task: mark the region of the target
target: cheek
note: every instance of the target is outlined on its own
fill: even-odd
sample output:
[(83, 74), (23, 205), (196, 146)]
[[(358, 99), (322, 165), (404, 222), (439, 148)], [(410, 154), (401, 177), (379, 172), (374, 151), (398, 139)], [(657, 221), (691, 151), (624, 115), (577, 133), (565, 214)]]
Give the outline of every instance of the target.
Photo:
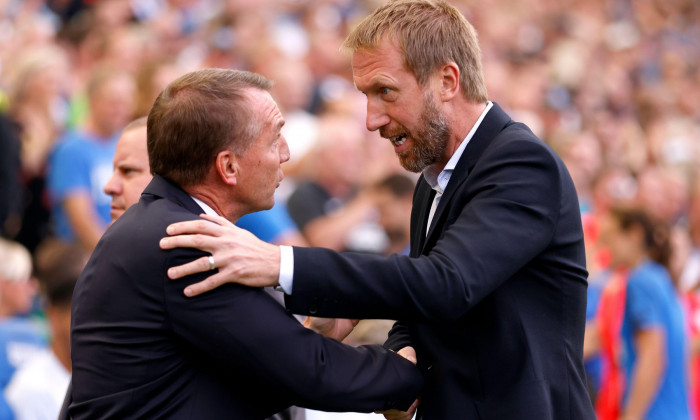
[(143, 190), (140, 183), (138, 179), (132, 178), (124, 181), (123, 188), (123, 194), (127, 207), (137, 202)]

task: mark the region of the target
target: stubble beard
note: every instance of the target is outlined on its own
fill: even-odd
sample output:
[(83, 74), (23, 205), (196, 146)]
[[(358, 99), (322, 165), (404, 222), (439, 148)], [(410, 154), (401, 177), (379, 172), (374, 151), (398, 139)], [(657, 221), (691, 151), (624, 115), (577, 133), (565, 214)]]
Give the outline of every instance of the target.
[(415, 173), (419, 173), (439, 159), (446, 149), (451, 134), (451, 130), (446, 117), (438, 108), (432, 95), (427, 93), (424, 97), (424, 108), (419, 120), (419, 130), (415, 133), (411, 133), (410, 136), (414, 143), (413, 148), (401, 153), (397, 153), (401, 165), (407, 170)]

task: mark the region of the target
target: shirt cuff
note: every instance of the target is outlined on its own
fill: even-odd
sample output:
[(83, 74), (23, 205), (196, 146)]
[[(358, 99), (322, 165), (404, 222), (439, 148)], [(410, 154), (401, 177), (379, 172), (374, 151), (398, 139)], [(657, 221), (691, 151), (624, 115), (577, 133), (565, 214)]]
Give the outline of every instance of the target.
[(280, 272), (278, 281), (279, 285), (276, 289), (283, 292), (288, 295), (292, 294), (293, 281), (294, 265), (293, 250), (292, 246), (280, 246)]

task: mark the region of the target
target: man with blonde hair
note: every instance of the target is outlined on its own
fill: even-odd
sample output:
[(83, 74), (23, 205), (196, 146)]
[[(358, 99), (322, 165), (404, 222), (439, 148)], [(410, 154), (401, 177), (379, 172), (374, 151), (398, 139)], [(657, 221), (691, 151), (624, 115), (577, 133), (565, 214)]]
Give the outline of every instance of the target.
[[(398, 319), (385, 346), (402, 354), (414, 355), (426, 380), (416, 417), (425, 420), (464, 419), (586, 420), (595, 418), (586, 389), (582, 358), (585, 318), (587, 277), (581, 220), (575, 188), (562, 160), (524, 125), (513, 121), (497, 104), (488, 101), (475, 30), (455, 8), (444, 1), (401, 0), (385, 3), (358, 25), (346, 39), (345, 46), (351, 50), (354, 85), (367, 96), (366, 128), (389, 140), (404, 168), (421, 174), (413, 198), (410, 256), (395, 255), (387, 257), (335, 252), (318, 248), (280, 248), (256, 241), (222, 220), (215, 223), (181, 223), (168, 227), (168, 234), (180, 235), (162, 240), (161, 247), (193, 246), (213, 253), (219, 271), (196, 286), (186, 282), (185, 295), (192, 296), (228, 281), (256, 286), (280, 285), (288, 295), (287, 306), (291, 311), (329, 317)], [(169, 270), (171, 279), (206, 270), (205, 257)], [(391, 418), (410, 418), (411, 412)]]

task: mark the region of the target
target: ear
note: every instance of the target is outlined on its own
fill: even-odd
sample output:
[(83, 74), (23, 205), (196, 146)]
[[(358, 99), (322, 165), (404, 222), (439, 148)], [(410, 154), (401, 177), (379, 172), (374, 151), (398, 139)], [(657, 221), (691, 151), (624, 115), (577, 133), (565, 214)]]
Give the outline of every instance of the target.
[(456, 63), (451, 62), (444, 65), (438, 70), (438, 74), (440, 86), (440, 99), (445, 102), (449, 101), (459, 93), (460, 87), (460, 70)]
[(222, 182), (229, 185), (236, 185), (239, 172), (237, 157), (232, 151), (227, 149), (220, 152), (216, 155), (215, 167), (217, 175)]

